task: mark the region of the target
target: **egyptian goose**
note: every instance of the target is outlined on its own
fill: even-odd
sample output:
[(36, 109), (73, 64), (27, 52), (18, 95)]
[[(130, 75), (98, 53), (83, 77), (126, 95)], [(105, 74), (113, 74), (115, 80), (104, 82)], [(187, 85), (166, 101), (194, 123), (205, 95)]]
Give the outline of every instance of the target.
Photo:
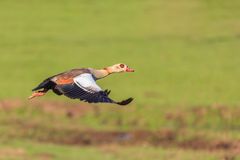
[(113, 73), (128, 72), (134, 72), (134, 70), (130, 68), (125, 64), (120, 63), (109, 67), (104, 68), (99, 70), (91, 68), (73, 69), (72, 70), (61, 73), (48, 78), (41, 83), (35, 88), (31, 91), (35, 91), (34, 92), (29, 98), (30, 99), (41, 96), (45, 95), (50, 89), (56, 94), (59, 95), (63, 95), (72, 99), (79, 99), (86, 102), (91, 103), (113, 103), (121, 105), (126, 105), (132, 102), (133, 98), (129, 98), (120, 102), (117, 102), (113, 100), (108, 97), (110, 91), (106, 90), (104, 91), (96, 84), (96, 80), (98, 80), (107, 76)]

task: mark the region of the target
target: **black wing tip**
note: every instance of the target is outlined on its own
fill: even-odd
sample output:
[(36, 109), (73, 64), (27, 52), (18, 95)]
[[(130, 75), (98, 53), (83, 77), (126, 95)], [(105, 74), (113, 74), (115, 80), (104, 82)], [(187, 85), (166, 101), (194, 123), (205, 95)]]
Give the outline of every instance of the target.
[(106, 89), (104, 92), (105, 92), (107, 96), (111, 93), (111, 90)]
[(134, 99), (135, 98), (129, 98), (120, 102), (117, 102), (118, 105), (127, 105), (131, 103)]

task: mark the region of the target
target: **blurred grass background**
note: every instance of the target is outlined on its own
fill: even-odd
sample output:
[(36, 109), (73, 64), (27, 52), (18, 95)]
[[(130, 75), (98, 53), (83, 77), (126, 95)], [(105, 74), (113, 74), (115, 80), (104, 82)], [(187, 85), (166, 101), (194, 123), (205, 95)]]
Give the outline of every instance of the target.
[[(1, 109), (2, 139), (7, 146), (14, 146), (12, 141), (9, 145), (4, 141), (9, 138), (8, 134), (14, 131), (15, 127), (20, 126), (30, 120), (34, 122), (39, 126), (44, 126), (40, 132), (44, 132), (44, 127), (60, 126), (63, 130), (69, 127), (85, 129), (89, 128), (99, 130), (130, 130), (134, 129), (155, 130), (163, 128), (169, 128), (174, 130), (187, 129), (189, 133), (204, 132), (211, 137), (218, 135), (222, 138), (239, 138), (239, 104), (240, 56), (239, 52), (240, 32), (240, 1), (236, 0), (227, 1), (221, 0), (172, 0), (168, 1), (160, 0), (124, 0), (120, 1), (112, 0), (101, 1), (93, 0), (20, 0), (0, 0), (0, 65), (1, 71), (0, 82), (0, 99), (13, 101), (20, 100), (24, 103), (10, 111)], [(110, 105), (97, 105), (100, 109), (100, 115), (96, 116), (94, 112), (69, 120), (65, 115), (44, 113), (25, 99), (31, 94), (31, 89), (45, 78), (52, 75), (72, 68), (85, 67), (102, 68), (120, 62), (126, 63), (137, 71), (133, 74), (112, 75), (98, 82), (101, 87), (113, 90), (111, 96), (115, 99), (122, 99), (132, 96), (136, 99), (132, 105), (121, 109)], [(192, 159), (197, 157), (189, 151), (179, 151), (182, 155), (168, 158), (163, 155), (173, 152), (161, 149), (149, 149), (149, 154), (154, 157), (166, 159)], [(58, 97), (51, 93), (40, 100), (47, 101), (52, 100), (74, 104), (86, 105), (81, 102), (74, 102), (63, 97)], [(127, 149), (120, 151), (118, 147), (117, 151), (113, 150), (114, 159), (121, 159), (116, 157), (126, 151), (124, 159), (139, 159), (129, 154)], [(74, 153), (79, 150), (73, 147), (70, 151), (77, 155), (69, 159), (84, 159), (82, 153)], [(220, 155), (205, 153), (209, 159), (218, 159)], [(52, 159), (61, 159), (57, 156), (61, 151), (54, 151)], [(41, 149), (36, 142), (29, 142), (30, 146)], [(55, 146), (56, 150), (61, 147), (67, 150), (71, 147)], [(18, 138), (19, 144), (26, 141)], [(12, 123), (13, 119), (22, 123)], [(101, 159), (97, 156), (89, 159)], [(87, 156), (92, 153), (90, 148), (88, 152)], [(113, 159), (111, 156), (103, 159)], [(28, 151), (29, 147), (23, 146)]]
[[(0, 86), (2, 90), (0, 94), (0, 98), (13, 97), (27, 97), (30, 93), (30, 89), (46, 77), (75, 67), (91, 67), (100, 68), (120, 62), (124, 62), (136, 69), (137, 73), (125, 75), (114, 75), (99, 82), (104, 88), (109, 88), (113, 90), (114, 97), (122, 98), (126, 95), (134, 95), (137, 104), (168, 105), (197, 105), (219, 103), (234, 105), (239, 105), (239, 68), (240, 54), (236, 53), (240, 49), (239, 40), (239, 19), (240, 13), (238, 9), (240, 3), (236, 0), (232, 0), (231, 3), (223, 0), (219, 1), (213, 0), (207, 1), (203, 0), (161, 1), (157, 0), (123, 1), (108, 0), (103, 2), (93, 0), (89, 1), (66, 0), (56, 1), (41, 1), (37, 0), (13, 1), (2, 0), (0, 14), (1, 26), (0, 30), (1, 62), (2, 73)], [(148, 97), (145, 95), (153, 95)]]

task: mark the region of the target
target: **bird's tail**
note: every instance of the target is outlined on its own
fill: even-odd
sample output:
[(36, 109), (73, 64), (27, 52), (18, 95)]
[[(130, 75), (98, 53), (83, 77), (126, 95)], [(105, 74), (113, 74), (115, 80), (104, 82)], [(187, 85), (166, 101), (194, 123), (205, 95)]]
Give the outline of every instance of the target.
[(42, 89), (48, 89), (46, 90), (51, 89), (54, 87), (55, 87), (56, 84), (53, 82), (52, 82), (50, 78), (49, 78), (45, 80), (36, 87), (33, 89), (32, 90), (32, 91), (36, 91)]

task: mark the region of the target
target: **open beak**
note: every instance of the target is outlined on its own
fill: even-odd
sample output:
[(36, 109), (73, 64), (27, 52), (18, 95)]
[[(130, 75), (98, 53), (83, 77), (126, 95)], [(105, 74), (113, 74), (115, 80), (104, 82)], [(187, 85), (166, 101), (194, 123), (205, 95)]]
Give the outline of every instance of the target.
[(134, 72), (136, 70), (129, 68), (128, 69), (127, 67), (126, 72)]

